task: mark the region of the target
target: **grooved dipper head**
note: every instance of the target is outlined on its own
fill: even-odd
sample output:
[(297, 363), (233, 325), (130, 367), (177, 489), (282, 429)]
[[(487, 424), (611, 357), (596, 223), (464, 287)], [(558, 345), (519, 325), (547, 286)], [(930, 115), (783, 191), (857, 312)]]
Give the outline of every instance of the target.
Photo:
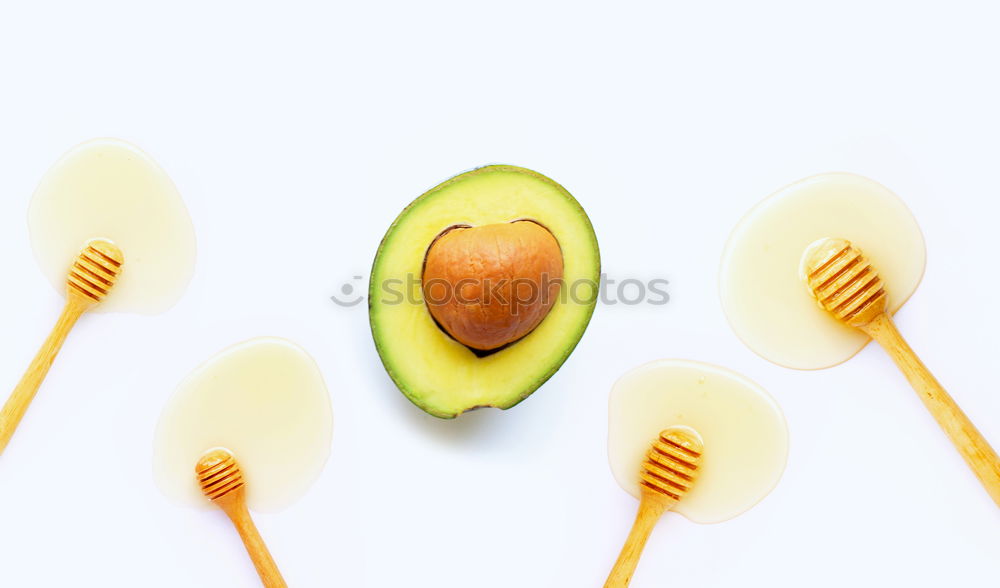
[(687, 494), (698, 476), (703, 450), (703, 443), (694, 431), (685, 427), (672, 427), (662, 431), (648, 452), (640, 473), (640, 485), (643, 490), (654, 492), (666, 499), (671, 507)]
[(70, 295), (82, 297), (89, 302), (95, 304), (101, 302), (107, 295), (116, 282), (121, 271), (124, 258), (120, 249), (110, 241), (101, 239), (95, 239), (88, 242), (74, 261), (67, 278), (67, 287)]
[(201, 489), (205, 496), (214, 501), (224, 497), (244, 487), (245, 483), (242, 472), (232, 453), (225, 449), (217, 448), (205, 453), (199, 460), (195, 468), (195, 472)]
[(875, 269), (856, 247), (846, 240), (826, 238), (809, 245), (803, 256), (801, 269), (810, 291), (822, 307), (843, 323), (855, 327), (864, 326), (886, 310), (886, 295), (882, 281)]

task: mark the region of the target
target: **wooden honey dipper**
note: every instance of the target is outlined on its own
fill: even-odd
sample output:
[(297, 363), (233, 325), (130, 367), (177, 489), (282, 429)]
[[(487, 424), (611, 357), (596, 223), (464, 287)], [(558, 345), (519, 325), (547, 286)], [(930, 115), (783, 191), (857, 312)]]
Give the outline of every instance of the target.
[(635, 522), (615, 564), (605, 584), (605, 588), (623, 588), (628, 587), (644, 547), (655, 525), (664, 512), (670, 509), (687, 494), (697, 477), (703, 450), (702, 441), (693, 430), (683, 427), (672, 427), (662, 431), (650, 449), (640, 471), (640, 502)]
[(195, 468), (196, 475), (202, 492), (225, 512), (236, 528), (265, 588), (286, 588), (287, 586), (277, 566), (253, 521), (247, 508), (245, 494), (245, 481), (240, 467), (232, 453), (225, 449), (218, 448), (209, 451), (200, 458)]
[(822, 307), (843, 323), (861, 330), (879, 343), (894, 361), (995, 502), (1000, 506), (1000, 460), (991, 446), (909, 346), (886, 311), (886, 295), (882, 281), (877, 272), (857, 248), (845, 239), (824, 239), (810, 246), (803, 257), (803, 269), (810, 291)]
[(122, 269), (123, 255), (119, 248), (109, 241), (99, 239), (89, 241), (78, 255), (69, 271), (67, 281), (67, 296), (65, 306), (52, 331), (39, 350), (0, 412), (0, 454), (2, 454), (55, 359), (71, 329), (82, 315), (104, 299), (115, 284)]

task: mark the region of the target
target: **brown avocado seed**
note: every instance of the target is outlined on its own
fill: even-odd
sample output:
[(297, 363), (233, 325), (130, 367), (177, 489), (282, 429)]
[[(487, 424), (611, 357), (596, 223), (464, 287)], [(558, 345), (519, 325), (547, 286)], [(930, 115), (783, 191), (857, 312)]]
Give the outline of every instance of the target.
[(530, 220), (469, 227), (455, 227), (439, 235), (430, 246), (425, 259), (422, 282), (424, 300), (433, 318), (452, 338), (473, 349), (487, 351), (496, 349), (521, 338), (537, 327), (557, 300), (563, 275), (563, 260), (558, 240), (544, 227)]

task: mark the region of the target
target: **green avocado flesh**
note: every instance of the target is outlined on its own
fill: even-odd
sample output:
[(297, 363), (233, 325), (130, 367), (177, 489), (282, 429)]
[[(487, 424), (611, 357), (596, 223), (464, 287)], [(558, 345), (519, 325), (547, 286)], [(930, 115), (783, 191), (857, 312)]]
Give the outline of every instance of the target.
[[(369, 291), (369, 313), (374, 342), (386, 370), (399, 389), (417, 406), (436, 417), (453, 418), (468, 410), (481, 407), (510, 408), (526, 398), (558, 370), (583, 335), (596, 304), (600, 272), (599, 249), (593, 227), (581, 206), (563, 187), (541, 174), (515, 166), (497, 165), (480, 168), (449, 179), (418, 198), (399, 215), (385, 235), (374, 260)], [(524, 337), (488, 355), (478, 355), (440, 330), (423, 301), (420, 282), (425, 254), (437, 235), (456, 225), (478, 226), (525, 219), (536, 221), (548, 229), (558, 241), (563, 255), (564, 279), (558, 299), (540, 324)]]

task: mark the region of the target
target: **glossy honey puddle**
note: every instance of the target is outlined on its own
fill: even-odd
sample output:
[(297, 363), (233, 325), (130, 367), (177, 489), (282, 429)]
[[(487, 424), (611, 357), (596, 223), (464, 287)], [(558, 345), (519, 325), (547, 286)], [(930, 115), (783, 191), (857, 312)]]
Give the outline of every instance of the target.
[(194, 472), (195, 464), (206, 451), (218, 447), (229, 449), (239, 461), (246, 481), (247, 502), (252, 509), (270, 511), (282, 509), (302, 495), (319, 475), (330, 453), (333, 419), (328, 392), (317, 364), (302, 348), (287, 340), (275, 338), (257, 338), (233, 346), (221, 352), (199, 367), (180, 384), (164, 408), (155, 433), (153, 460), (155, 479), (162, 491), (171, 498), (192, 505), (210, 506), (198, 485)]
[(615, 383), (610, 396), (609, 415), (609, 460), (614, 477), (625, 490), (638, 497), (640, 469), (650, 447), (664, 429), (675, 426), (688, 427), (696, 432), (703, 444), (699, 478), (688, 494), (674, 506), (673, 510), (698, 523), (717, 523), (733, 518), (750, 508), (766, 496), (778, 482), (784, 470), (788, 452), (787, 426), (780, 409), (767, 392), (749, 380), (717, 366), (682, 360), (660, 360), (639, 367), (627, 373)]
[(116, 139), (96, 139), (77, 146), (64, 155), (42, 178), (33, 196), (29, 209), (29, 230), (35, 256), (44, 274), (60, 293), (64, 293), (67, 272), (71, 263), (88, 240), (96, 238), (109, 239), (121, 249), (124, 257), (124, 269), (116, 285), (96, 311), (119, 311), (154, 314), (165, 311), (178, 300), (193, 275), (196, 247), (193, 226), (184, 203), (170, 178), (149, 156), (133, 145)]
[(733, 231), (726, 246), (720, 273), (720, 295), (729, 323), (742, 341), (762, 357), (783, 366), (800, 369), (827, 368), (849, 359), (867, 343), (868, 337), (860, 331), (842, 324), (821, 308), (809, 293), (800, 269), (801, 261), (807, 248), (818, 240), (826, 237), (847, 239), (864, 252), (881, 274), (887, 286), (889, 312), (893, 313), (910, 297), (922, 278), (926, 256), (923, 237), (914, 217), (899, 197), (876, 182), (853, 174), (833, 173), (811, 177), (786, 187), (761, 202), (744, 217)]

